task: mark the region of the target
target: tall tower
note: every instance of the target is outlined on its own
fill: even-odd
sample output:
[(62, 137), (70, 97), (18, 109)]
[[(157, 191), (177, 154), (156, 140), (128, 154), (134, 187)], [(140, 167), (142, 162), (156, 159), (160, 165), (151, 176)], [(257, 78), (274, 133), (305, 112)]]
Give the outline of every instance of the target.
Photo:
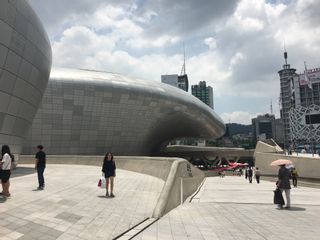
[(161, 82), (168, 84), (181, 89), (187, 92), (188, 92), (189, 86), (188, 76), (187, 76), (186, 72), (185, 53), (185, 48), (184, 50), (184, 57), (183, 64), (180, 75), (176, 74), (166, 75), (161, 75)]
[(198, 85), (192, 85), (191, 89), (192, 93), (192, 95), (196, 97), (213, 109), (214, 109), (213, 100), (213, 90), (211, 86), (206, 86), (206, 82), (204, 81), (200, 81)]
[(280, 93), (281, 103), (281, 107), (280, 111), (282, 122), (283, 120), (284, 136), (284, 145), (287, 146), (291, 144), (290, 124), (289, 117), (289, 110), (293, 107), (295, 106), (294, 101), (292, 101), (292, 94), (294, 94), (293, 90), (294, 88), (294, 79), (293, 79), (296, 74), (296, 69), (290, 68), (290, 64), (287, 63), (287, 60), (288, 56), (286, 51), (285, 50), (284, 55), (285, 63), (282, 70), (278, 71), (280, 78), (280, 85), (281, 89)]
[(178, 77), (178, 87), (181, 89), (186, 90), (184, 91), (188, 92), (189, 86), (188, 75), (187, 77), (186, 70), (185, 53), (185, 47), (183, 43), (184, 53), (184, 60), (180, 75)]

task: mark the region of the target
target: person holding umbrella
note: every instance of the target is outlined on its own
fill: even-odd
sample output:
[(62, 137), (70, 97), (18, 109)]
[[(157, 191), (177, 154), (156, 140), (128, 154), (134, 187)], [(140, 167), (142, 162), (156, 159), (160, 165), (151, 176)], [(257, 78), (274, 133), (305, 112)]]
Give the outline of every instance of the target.
[[(284, 159), (280, 159), (271, 163), (271, 166), (279, 166), (277, 186), (281, 191), (282, 193), (284, 190), (286, 197), (286, 209), (290, 209), (291, 205), (290, 192), (291, 187), (290, 184), (290, 170), (285, 167), (287, 165), (291, 164), (293, 163), (289, 160)], [(278, 209), (282, 209), (283, 207), (282, 205), (278, 205)]]

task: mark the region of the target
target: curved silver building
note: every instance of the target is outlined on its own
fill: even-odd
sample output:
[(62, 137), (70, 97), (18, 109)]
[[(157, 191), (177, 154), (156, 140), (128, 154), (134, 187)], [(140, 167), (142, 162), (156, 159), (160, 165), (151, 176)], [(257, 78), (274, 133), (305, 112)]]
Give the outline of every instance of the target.
[(42, 26), (40, 21), (26, 0), (17, 1), (1, 0), (0, 3), (0, 145), (4, 144), (8, 144), (14, 153), (20, 153), (24, 137), (32, 122), (40, 103), (48, 82), (51, 65), (51, 47), (47, 36)]
[(83, 70), (59, 69), (53, 69), (51, 74), (49, 83), (40, 108), (33, 123), (31, 133), (27, 139), (23, 153), (28, 154), (33, 153), (36, 145), (42, 143), (45, 147), (48, 154), (104, 154), (107, 150), (119, 155), (149, 155), (157, 152), (170, 140), (179, 137), (197, 137), (206, 138), (219, 137), (225, 133), (225, 127), (221, 119), (209, 107), (193, 96), (177, 88), (158, 82), (135, 79), (111, 73)]

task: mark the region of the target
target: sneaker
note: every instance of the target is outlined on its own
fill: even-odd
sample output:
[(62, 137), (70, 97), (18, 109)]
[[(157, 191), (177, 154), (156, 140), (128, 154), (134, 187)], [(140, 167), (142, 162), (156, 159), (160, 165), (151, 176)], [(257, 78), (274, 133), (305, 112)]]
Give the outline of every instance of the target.
[(106, 197), (109, 197), (109, 193), (107, 191), (106, 193)]
[(39, 191), (45, 189), (42, 187), (38, 187), (37, 190)]
[(285, 209), (290, 209), (291, 207), (290, 206), (286, 206)]
[(114, 198), (112, 197), (114, 197), (116, 196), (112, 193), (111, 192), (110, 197)]
[(284, 209), (283, 208), (283, 206), (279, 206), (275, 209), (280, 210)]

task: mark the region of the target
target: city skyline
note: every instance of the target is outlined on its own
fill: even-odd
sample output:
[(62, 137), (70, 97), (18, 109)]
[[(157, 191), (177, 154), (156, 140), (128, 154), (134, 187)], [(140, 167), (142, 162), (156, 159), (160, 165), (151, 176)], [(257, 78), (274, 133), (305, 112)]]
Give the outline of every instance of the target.
[(185, 43), (186, 55), (186, 69), (191, 85), (204, 81), (213, 88), (215, 99), (215, 110), (225, 122), (232, 122), (249, 124), (252, 118), (260, 114), (270, 112), (270, 102), (272, 98), (274, 113), (279, 116), (278, 100), (280, 91), (280, 82), (278, 72), (284, 63), (283, 55), (284, 43), (288, 52), (288, 63), (300, 73), (304, 71), (304, 60), (309, 68), (320, 67), (320, 61), (317, 57), (317, 51), (320, 47), (317, 34), (319, 19), (317, 13), (320, 8), (320, 3), (314, 0), (276, 1), (251, 0), (231, 1), (173, 1), (128, 1), (122, 0), (105, 2), (100, 0), (94, 2), (86, 0), (68, 1), (30, 0), (48, 32), (53, 51), (53, 67), (87, 68), (114, 72), (143, 79), (159, 81), (162, 74), (179, 74), (183, 63), (183, 43)]

